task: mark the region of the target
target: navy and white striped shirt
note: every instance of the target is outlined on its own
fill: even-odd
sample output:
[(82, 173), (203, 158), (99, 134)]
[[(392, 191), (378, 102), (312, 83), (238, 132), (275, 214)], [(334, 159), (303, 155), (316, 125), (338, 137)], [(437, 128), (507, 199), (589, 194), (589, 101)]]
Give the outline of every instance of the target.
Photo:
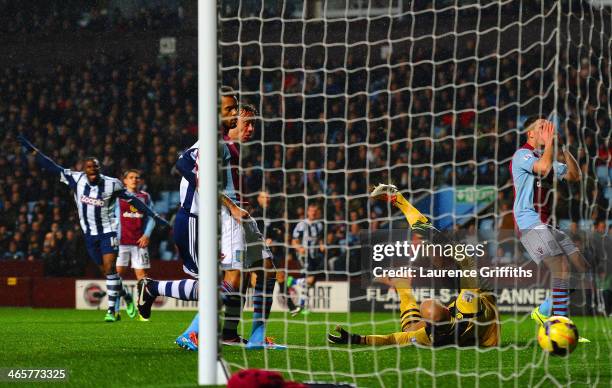
[(197, 188), (198, 160), (199, 142), (196, 143), (184, 152), (179, 158), (176, 165), (179, 172), (181, 173), (182, 177), (180, 184), (180, 202), (182, 207), (191, 214), (197, 216), (199, 213), (199, 208), (198, 204), (199, 198)]
[(118, 220), (115, 213), (115, 207), (118, 196), (122, 195), (125, 190), (122, 183), (118, 179), (101, 175), (96, 183), (90, 183), (85, 173), (64, 168), (60, 174), (60, 181), (68, 185), (72, 190), (77, 207), (81, 226), (86, 235), (99, 235), (118, 231)]
[(323, 242), (324, 232), (323, 221), (309, 221), (307, 218), (298, 223), (293, 231), (293, 239), (299, 240), (301, 244), (306, 250), (305, 254), (309, 259), (319, 256), (319, 244)]

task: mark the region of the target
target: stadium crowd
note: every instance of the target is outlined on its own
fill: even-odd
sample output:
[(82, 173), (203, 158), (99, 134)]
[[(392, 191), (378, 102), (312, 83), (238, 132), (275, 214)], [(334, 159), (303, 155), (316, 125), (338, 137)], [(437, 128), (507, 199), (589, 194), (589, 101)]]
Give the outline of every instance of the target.
[(154, 2), (144, 3), (136, 10), (126, 12), (118, 7), (106, 8), (94, 3), (87, 7), (75, 0), (63, 1), (54, 0), (42, 2), (17, 2), (9, 0), (1, 0), (0, 5), (0, 31), (5, 37), (28, 34), (35, 35), (53, 35), (59, 33), (73, 33), (81, 31), (100, 32), (116, 31), (120, 32), (173, 30), (182, 27), (184, 22), (184, 11), (179, 1)]

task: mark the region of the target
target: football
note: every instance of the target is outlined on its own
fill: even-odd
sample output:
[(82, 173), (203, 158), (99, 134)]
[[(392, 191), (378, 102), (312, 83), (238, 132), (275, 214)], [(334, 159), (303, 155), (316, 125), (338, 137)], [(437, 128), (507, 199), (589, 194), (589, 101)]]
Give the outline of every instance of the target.
[(562, 356), (569, 355), (576, 347), (579, 337), (578, 331), (576, 326), (569, 318), (562, 316), (552, 316), (545, 321), (543, 325), (539, 328), (538, 337), (538, 342), (543, 350), (553, 355)]

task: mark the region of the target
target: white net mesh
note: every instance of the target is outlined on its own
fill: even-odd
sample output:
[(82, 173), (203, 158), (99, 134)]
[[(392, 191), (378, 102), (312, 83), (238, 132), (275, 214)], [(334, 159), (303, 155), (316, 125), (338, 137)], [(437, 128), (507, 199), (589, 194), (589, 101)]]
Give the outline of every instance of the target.
[[(291, 317), (282, 298), (276, 298), (267, 332), (289, 350), (249, 352), (241, 348), (223, 348), (223, 356), (233, 368), (263, 367), (283, 372), (289, 379), (347, 381), (361, 386), (390, 385), (475, 385), (610, 384), (610, 320), (602, 317), (610, 313), (611, 261), (606, 259), (607, 246), (600, 251), (586, 247), (593, 234), (574, 239), (590, 262), (599, 288), (572, 295), (572, 320), (593, 340), (567, 359), (548, 359), (537, 345), (534, 325), (527, 313), (544, 299), (547, 288), (539, 291), (507, 290), (499, 295), (502, 331), (501, 347), (493, 349), (427, 349), (416, 347), (330, 346), (324, 334), (339, 323), (361, 334), (386, 334), (399, 330), (398, 298), (394, 290), (361, 287), (360, 231), (406, 227), (405, 219), (388, 204), (370, 201), (368, 191), (377, 183), (392, 183), (439, 228), (481, 232), (498, 241), (486, 253), (491, 263), (530, 266), (515, 237), (512, 216), (513, 187), (509, 167), (513, 153), (522, 145), (522, 122), (533, 114), (552, 118), (584, 172), (580, 183), (556, 182), (552, 222), (571, 232), (608, 232), (612, 194), (612, 147), (610, 143), (612, 18), (610, 6), (578, 1), (330, 1), (234, 1), (220, 2), (220, 81), (238, 91), (241, 102), (255, 105), (261, 118), (254, 138), (240, 148), (241, 197), (248, 199), (283, 273), (300, 279), (303, 234), (293, 235), (313, 202), (320, 206), (322, 250), (313, 249), (323, 262), (305, 306), (313, 313)], [(302, 285), (301, 280), (289, 295), (299, 306)], [(250, 314), (242, 316), (243, 333), (248, 336)], [(418, 300), (430, 296), (427, 291), (414, 289)], [(270, 202), (257, 197), (262, 190), (270, 194)]]

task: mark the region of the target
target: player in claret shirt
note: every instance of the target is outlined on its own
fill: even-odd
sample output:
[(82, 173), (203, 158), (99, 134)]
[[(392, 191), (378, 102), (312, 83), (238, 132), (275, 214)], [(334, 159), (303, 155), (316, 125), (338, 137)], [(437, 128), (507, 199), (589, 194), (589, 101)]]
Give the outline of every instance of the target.
[[(524, 122), (527, 140), (525, 144), (517, 150), (513, 156), (510, 166), (514, 187), (514, 216), (522, 244), (534, 262), (538, 264), (542, 262), (551, 270), (552, 294), (542, 304), (534, 309), (531, 316), (541, 326), (549, 316), (568, 316), (570, 296), (570, 267), (574, 267), (580, 272), (585, 273), (589, 271), (589, 264), (569, 236), (553, 226), (552, 204), (554, 196), (554, 179), (578, 182), (582, 177), (580, 168), (576, 160), (565, 146), (561, 145), (566, 163), (557, 162), (555, 155), (555, 140), (559, 141), (552, 122), (534, 115)], [(589, 342), (581, 337), (579, 342)]]
[[(116, 209), (117, 217), (120, 220), (118, 234), (119, 246), (119, 252), (117, 262), (117, 272), (122, 277), (126, 276), (130, 262), (136, 277), (139, 280), (147, 276), (146, 270), (150, 268), (150, 264), (148, 248), (150, 236), (155, 226), (155, 222), (153, 218), (147, 216), (144, 212), (140, 211), (126, 200), (120, 199), (117, 203)], [(152, 201), (150, 195), (146, 192), (139, 190), (140, 182), (140, 171), (135, 169), (131, 169), (124, 172), (123, 177), (123, 182), (128, 192), (135, 196), (148, 206), (153, 207)], [(124, 295), (120, 295), (116, 304), (116, 309), (119, 309), (121, 296), (125, 297), (127, 308), (127, 312), (130, 317), (135, 317), (137, 311), (130, 293)], [(139, 315), (139, 320), (147, 321), (143, 317)]]

